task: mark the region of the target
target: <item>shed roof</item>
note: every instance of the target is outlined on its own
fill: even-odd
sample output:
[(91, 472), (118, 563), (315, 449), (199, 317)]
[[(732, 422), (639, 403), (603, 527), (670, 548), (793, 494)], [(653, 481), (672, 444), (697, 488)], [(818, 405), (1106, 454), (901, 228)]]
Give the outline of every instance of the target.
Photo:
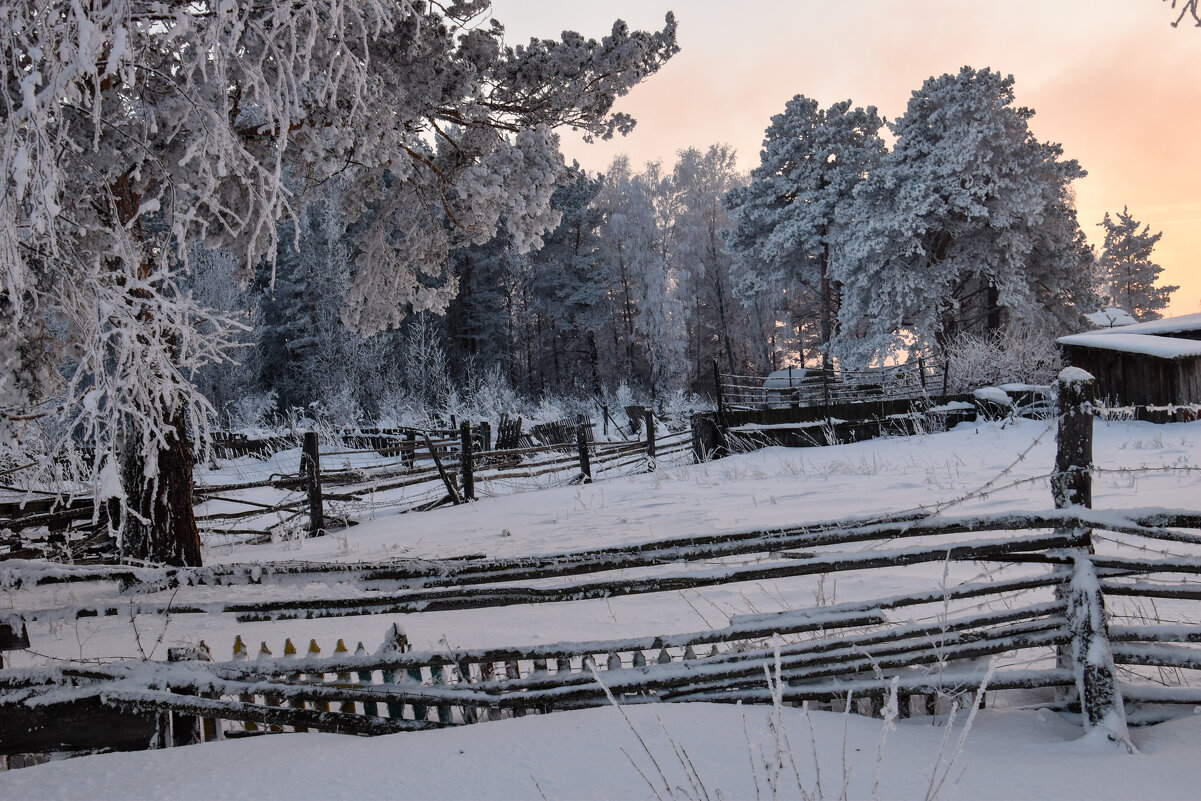
[(1201, 331), (1201, 312), (1135, 324), (1103, 329), (1061, 337), (1056, 341), (1062, 345), (1094, 348), (1145, 355), (1168, 360), (1201, 357), (1201, 341), (1170, 335), (1197, 331)]
[(1095, 332), (1107, 335), (1122, 334), (1166, 334), (1192, 332), (1201, 332), (1201, 313), (1188, 314), (1102, 330)]
[(1079, 346), (1146, 355), (1164, 359), (1180, 359), (1192, 357), (1201, 357), (1201, 341), (1145, 334), (1114, 333), (1097, 331), (1061, 337), (1056, 341), (1062, 345)]

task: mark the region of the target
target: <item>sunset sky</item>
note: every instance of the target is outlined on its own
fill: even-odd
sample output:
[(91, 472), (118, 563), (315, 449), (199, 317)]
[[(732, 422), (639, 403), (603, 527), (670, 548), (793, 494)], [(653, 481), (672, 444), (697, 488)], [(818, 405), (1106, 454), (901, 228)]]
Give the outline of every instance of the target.
[(927, 78), (969, 65), (1015, 75), (1017, 102), (1038, 112), (1030, 124), (1037, 138), (1062, 143), (1067, 158), (1076, 158), (1089, 174), (1075, 184), (1080, 225), (1093, 243), (1100, 245), (1100, 219), (1127, 206), (1134, 217), (1164, 234), (1154, 253), (1167, 283), (1179, 284), (1169, 314), (1201, 312), (1201, 88), (1201, 31), (1187, 21), (1172, 29), (1176, 13), (1162, 0), (1010, 0), (986, 3), (949, 0), (741, 0), (607, 0), (493, 0), (493, 15), (505, 25), (510, 45), (572, 29), (597, 39), (608, 33), (614, 19), (622, 18), (635, 28), (661, 27), (666, 11), (676, 11), (681, 52), (658, 73), (619, 102), (618, 108), (638, 118), (637, 130), (625, 139), (587, 146), (566, 133), (563, 151), (590, 170), (604, 170), (615, 154), (627, 152), (635, 166), (652, 159), (672, 163), (678, 150), (721, 142), (735, 146), (744, 172), (758, 165), (763, 130), (794, 94), (804, 94), (826, 105), (848, 98), (858, 105), (874, 105), (890, 120), (902, 114), (911, 92)]

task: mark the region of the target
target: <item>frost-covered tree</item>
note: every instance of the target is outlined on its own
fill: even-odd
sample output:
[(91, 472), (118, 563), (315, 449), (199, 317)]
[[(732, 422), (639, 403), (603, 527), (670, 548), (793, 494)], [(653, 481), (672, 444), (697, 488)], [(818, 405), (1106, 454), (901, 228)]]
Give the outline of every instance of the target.
[(560, 217), (560, 224), (544, 238), (542, 247), (524, 254), (517, 251), (510, 235), (503, 231), (489, 243), (458, 249), (452, 253), (452, 267), (458, 283), (458, 294), (446, 312), (450, 355), (462, 372), (465, 384), (495, 366), (508, 381), (532, 397), (545, 393), (601, 393), (601, 382), (596, 341), (597, 328), (608, 324), (604, 302), (604, 285), (596, 278), (597, 231), (602, 213), (593, 203), (602, 181), (573, 165), (551, 199), (551, 207)]
[[(421, 0), (258, 0), (241, 3), (161, 0), (0, 0), (0, 74), (4, 95), (0, 114), (0, 338), (0, 436), (16, 437), (29, 419), (57, 419), (62, 446), (75, 436), (95, 447), (97, 488), (124, 501), (124, 550), (129, 557), (192, 564), (201, 558), (191, 506), (191, 436), (204, 438), (210, 407), (189, 381), (191, 370), (224, 357), (220, 322), (198, 337), (206, 312), (179, 289), (194, 241), (236, 255), (242, 280), (277, 248), (277, 219), (298, 213), (283, 176), (305, 188), (343, 172), (350, 187), (341, 210), (349, 226), (359, 219), (345, 319), (368, 334), (399, 322), (408, 309), (442, 309), (455, 288), (445, 269), (448, 248), (457, 241), (485, 242), (503, 224), (521, 249), (531, 246), (558, 221), (547, 205), (563, 170), (554, 128), (566, 124), (604, 138), (631, 128), (631, 118), (611, 111), (614, 100), (676, 53), (674, 18), (659, 33), (632, 32), (621, 22), (600, 42), (572, 33), (511, 48), (503, 43), (499, 23), (484, 24), (487, 0), (427, 4)], [(115, 491), (117, 472), (124, 472), (124, 493)]]
[(1075, 160), (1063, 160), (1060, 145), (1036, 141), (1027, 124), (1034, 111), (1014, 106), (1013, 77), (965, 66), (959, 73), (928, 79), (910, 100), (905, 114), (889, 126), (896, 138), (894, 147), (856, 189), (849, 237), (831, 273), (843, 286), (839, 348), (844, 356), (862, 363), (902, 347), (941, 348), (957, 331), (983, 332), (1018, 323), (1050, 332), (1072, 327), (1096, 304), (1090, 281), (1090, 256), (1076, 221), (1071, 182), (1085, 174)]
[(258, 324), (256, 328), (256, 360), (261, 383), (275, 391), (280, 409), (317, 405), (328, 409), (358, 395), (360, 362), (365, 344), (361, 335), (347, 328), (340, 318), (351, 272), (349, 238), (338, 207), (342, 192), (336, 180), (331, 180), (310, 200), (304, 203), (296, 221), (281, 222), (280, 243), (274, 264), (264, 264), (259, 271)]
[(853, 190), (884, 156), (884, 144), (878, 133), (883, 124), (874, 107), (853, 109), (849, 99), (822, 110), (814, 100), (798, 95), (787, 102), (784, 112), (773, 117), (764, 138), (760, 165), (752, 171), (748, 186), (731, 190), (726, 199), (734, 224), (728, 239), (743, 272), (761, 275), (764, 282), (786, 283), (803, 290), (816, 299), (822, 359), (827, 365), (840, 292), (830, 272), (848, 234)]
[(458, 364), (499, 365), (510, 381), (519, 381), (521, 377), (515, 369), (514, 354), (518, 349), (520, 334), (516, 328), (521, 318), (521, 300), (518, 285), (528, 254), (518, 254), (508, 233), (503, 231), (487, 243), (457, 249), (451, 253), (451, 267), (458, 286), (458, 294), (446, 310), (447, 352)]
[(674, 233), (679, 201), (672, 182), (660, 163), (648, 163), (641, 173), (633, 173), (626, 157), (619, 155), (609, 167), (596, 202), (604, 217), (599, 231), (596, 277), (606, 290), (605, 306), (611, 311), (607, 335), (619, 379), (641, 387), (655, 397), (683, 388), (687, 380), (686, 348), (688, 337), (687, 325), (692, 287), (687, 284), (688, 275), (679, 269)]
[(652, 267), (657, 236), (653, 200), (644, 181), (638, 180), (625, 156), (618, 156), (611, 164), (604, 176), (604, 183), (596, 199), (603, 216), (598, 254), (598, 278), (606, 288), (612, 315), (607, 337), (610, 341), (617, 371), (631, 381), (636, 375), (648, 380), (643, 339), (637, 326), (643, 297), (642, 278)]
[(653, 215), (651, 222), (651, 250), (642, 262), (641, 294), (635, 327), (642, 338), (647, 361), (650, 396), (654, 401), (670, 392), (682, 390), (686, 383), (688, 366), (686, 356), (688, 337), (687, 327), (691, 304), (685, 300), (694, 293), (694, 288), (687, 282), (688, 272), (680, 269), (676, 225), (680, 208), (676, 186), (658, 161), (646, 165), (644, 171), (633, 180), (649, 200)]
[(713, 386), (710, 366), (715, 357), (729, 373), (737, 373), (767, 365), (753, 365), (756, 359), (750, 340), (767, 338), (762, 329), (753, 325), (754, 314), (749, 318), (739, 313), (734, 299), (731, 273), (734, 261), (722, 235), (733, 224), (722, 201), (727, 192), (746, 183), (737, 170), (735, 152), (728, 146), (719, 144), (702, 151), (692, 148), (681, 152), (673, 169), (672, 180), (678, 199), (677, 218), (675, 222), (676, 261), (681, 273), (687, 274), (693, 303), (689, 344), (693, 374), (693, 389), (709, 392)]
[(1163, 268), (1151, 260), (1152, 251), (1162, 236), (1162, 232), (1151, 233), (1148, 225), (1142, 225), (1128, 213), (1126, 206), (1114, 221), (1107, 212), (1099, 225), (1104, 231), (1103, 249), (1098, 261), (1099, 291), (1111, 305), (1126, 310), (1141, 322), (1161, 318), (1160, 310), (1165, 309), (1178, 286), (1156, 285)]
[(538, 384), (540, 389), (568, 394), (585, 393), (598, 398), (603, 390), (597, 338), (599, 323), (608, 309), (604, 295), (604, 286), (596, 277), (598, 237), (602, 214), (594, 202), (604, 180), (573, 165), (567, 180), (552, 197), (552, 207), (562, 216), (559, 226), (544, 238), (543, 246), (528, 256), (533, 323), (540, 344), (535, 358), (539, 367)]
[[(197, 243), (193, 246), (189, 261), (190, 269), (185, 281), (185, 289), (193, 302), (204, 308), (213, 309), (225, 315), (225, 323), (240, 323), (243, 327), (234, 333), (235, 344), (229, 360), (204, 365), (190, 376), (191, 383), (212, 405), (225, 421), (237, 420), (241, 423), (250, 423), (243, 412), (253, 405), (272, 405), (261, 391), (257, 375), (258, 367), (254, 345), (255, 333), (254, 328), (259, 312), (256, 293), (253, 287), (242, 287), (236, 279), (239, 269), (238, 260), (228, 250), (206, 250)], [(201, 336), (209, 333), (201, 329)]]

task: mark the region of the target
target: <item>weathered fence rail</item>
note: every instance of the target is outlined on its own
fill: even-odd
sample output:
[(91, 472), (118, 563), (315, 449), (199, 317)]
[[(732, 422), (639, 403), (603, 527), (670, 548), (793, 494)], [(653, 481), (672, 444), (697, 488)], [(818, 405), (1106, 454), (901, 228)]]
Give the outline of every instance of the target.
[[(194, 487), (202, 531), (260, 542), (292, 531), (312, 536), (355, 523), (356, 516), (381, 504), (405, 511), (420, 511), (475, 499), (478, 482), (511, 482), (522, 479), (591, 481), (595, 475), (642, 466), (653, 470), (655, 448), (668, 455), (686, 451), (688, 433), (674, 434), (656, 441), (596, 443), (591, 422), (582, 418), (534, 426), (521, 447), (493, 448), (490, 425), (463, 423), (452, 438), (449, 429), (423, 433), (415, 429), (356, 429), (336, 432), (332, 442), (323, 443), (322, 436), (312, 431), (295, 440), (275, 438), (272, 443), (303, 446), (297, 472), (286, 475), (275, 474), (256, 480)], [(105, 509), (96, 512), (91, 499), (33, 496), (0, 505), (0, 528), (13, 532), (0, 542), (0, 560), (55, 556), (70, 561), (113, 561), (117, 556)], [(279, 500), (245, 496), (248, 491), (267, 488), (285, 493)], [(20, 535), (21, 531), (48, 527), (51, 535), (33, 541)], [(520, 429), (520, 421), (502, 421), (502, 430), (511, 439)]]

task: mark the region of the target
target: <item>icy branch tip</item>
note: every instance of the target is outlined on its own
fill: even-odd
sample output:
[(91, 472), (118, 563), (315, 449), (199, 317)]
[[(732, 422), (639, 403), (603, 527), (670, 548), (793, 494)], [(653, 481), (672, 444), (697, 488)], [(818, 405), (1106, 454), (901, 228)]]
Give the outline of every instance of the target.
[(1086, 383), (1094, 380), (1094, 376), (1087, 371), (1078, 367), (1070, 366), (1063, 369), (1058, 376), (1058, 382), (1077, 385)]

